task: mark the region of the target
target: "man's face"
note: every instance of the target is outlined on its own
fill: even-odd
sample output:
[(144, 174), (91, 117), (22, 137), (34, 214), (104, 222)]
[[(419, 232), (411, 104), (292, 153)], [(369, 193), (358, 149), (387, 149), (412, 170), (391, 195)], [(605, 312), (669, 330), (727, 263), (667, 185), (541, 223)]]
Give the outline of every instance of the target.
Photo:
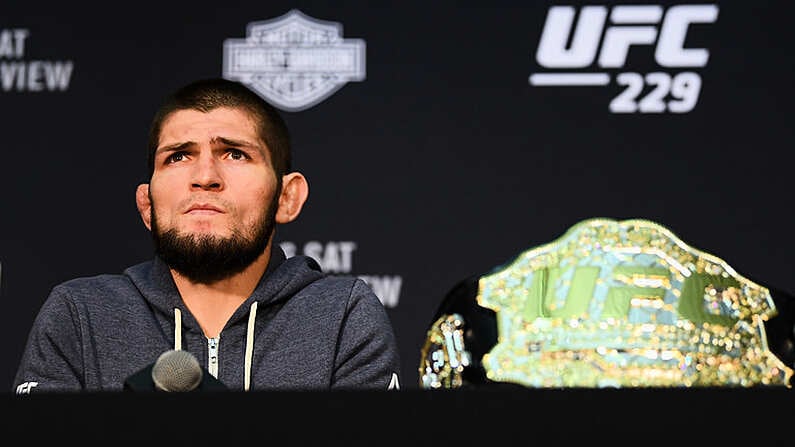
[(181, 110), (173, 113), (163, 123), (155, 159), (154, 170), (149, 186), (152, 207), (151, 228), (158, 252), (171, 267), (197, 282), (212, 282), (243, 270), (262, 253), (271, 235), (278, 200), (277, 181), (267, 146), (257, 135), (255, 123), (242, 109), (218, 108), (206, 113), (194, 110)]

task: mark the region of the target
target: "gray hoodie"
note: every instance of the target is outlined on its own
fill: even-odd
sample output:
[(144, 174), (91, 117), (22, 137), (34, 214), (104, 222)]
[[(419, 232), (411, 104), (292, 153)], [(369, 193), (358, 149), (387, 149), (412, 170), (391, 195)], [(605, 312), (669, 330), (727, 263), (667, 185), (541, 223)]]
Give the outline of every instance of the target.
[(232, 390), (309, 389), (394, 389), (398, 387), (399, 361), (395, 335), (384, 307), (366, 283), (356, 277), (331, 275), (323, 272), (312, 258), (303, 255), (286, 259), (282, 250), (275, 244), (268, 268), (252, 294), (233, 314), (219, 336), (212, 340), (205, 337), (198, 323), (183, 303), (167, 266), (158, 258), (128, 268), (120, 275), (104, 275), (70, 280), (53, 288), (34, 321), (14, 382), (14, 390), (18, 393), (90, 391), (121, 391), (127, 378), (151, 364), (166, 350), (180, 349), (193, 353), (203, 368), (216, 369), (209, 357), (215, 353), (217, 362), (216, 378)]

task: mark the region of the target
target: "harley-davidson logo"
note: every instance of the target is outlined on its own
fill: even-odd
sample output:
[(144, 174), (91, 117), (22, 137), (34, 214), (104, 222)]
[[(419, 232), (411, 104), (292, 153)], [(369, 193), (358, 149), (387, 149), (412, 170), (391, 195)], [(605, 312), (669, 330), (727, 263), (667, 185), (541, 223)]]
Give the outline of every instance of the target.
[(226, 39), (224, 43), (223, 77), (244, 83), (273, 105), (283, 110), (294, 112), (309, 108), (324, 100), (348, 82), (365, 80), (365, 63), (366, 45), (363, 39), (342, 39), (342, 24), (317, 20), (294, 9), (286, 14), (274, 19), (248, 23), (246, 39)]

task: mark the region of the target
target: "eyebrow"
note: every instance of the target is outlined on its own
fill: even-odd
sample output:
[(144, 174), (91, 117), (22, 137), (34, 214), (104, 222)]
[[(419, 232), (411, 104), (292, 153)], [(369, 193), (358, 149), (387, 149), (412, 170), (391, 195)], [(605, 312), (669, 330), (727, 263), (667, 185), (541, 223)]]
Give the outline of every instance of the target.
[(260, 149), (260, 145), (244, 140), (237, 140), (219, 136), (216, 137), (212, 138), (211, 143), (215, 144), (219, 142), (225, 145), (236, 147), (249, 147), (257, 149)]
[[(235, 147), (250, 147), (259, 150), (263, 149), (260, 145), (243, 140), (237, 140), (219, 136), (211, 138), (211, 144), (215, 144), (220, 143), (224, 145)], [(173, 152), (185, 149), (196, 144), (194, 141), (186, 141), (157, 148), (155, 152), (157, 154), (165, 152)]]
[(189, 146), (196, 143), (189, 141), (187, 142), (182, 142), (160, 147), (155, 150), (155, 154), (166, 152), (170, 152), (177, 151), (184, 149)]

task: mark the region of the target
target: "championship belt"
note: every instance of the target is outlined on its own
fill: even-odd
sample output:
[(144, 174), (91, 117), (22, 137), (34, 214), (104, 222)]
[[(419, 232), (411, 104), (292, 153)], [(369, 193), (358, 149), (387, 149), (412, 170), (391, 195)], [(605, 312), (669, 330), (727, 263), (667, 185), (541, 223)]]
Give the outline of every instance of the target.
[[(602, 387), (789, 386), (794, 371), (769, 349), (765, 323), (779, 313), (768, 289), (738, 274), (723, 260), (685, 244), (669, 230), (649, 220), (589, 219), (574, 225), (561, 237), (551, 243), (525, 251), (511, 261), (461, 286), (458, 296), (475, 295), (470, 302), (447, 303), (431, 325), (421, 352), (419, 371), (421, 388), (456, 388), (471, 382), (505, 383), (529, 387)], [(492, 341), (478, 339), (478, 330)]]

